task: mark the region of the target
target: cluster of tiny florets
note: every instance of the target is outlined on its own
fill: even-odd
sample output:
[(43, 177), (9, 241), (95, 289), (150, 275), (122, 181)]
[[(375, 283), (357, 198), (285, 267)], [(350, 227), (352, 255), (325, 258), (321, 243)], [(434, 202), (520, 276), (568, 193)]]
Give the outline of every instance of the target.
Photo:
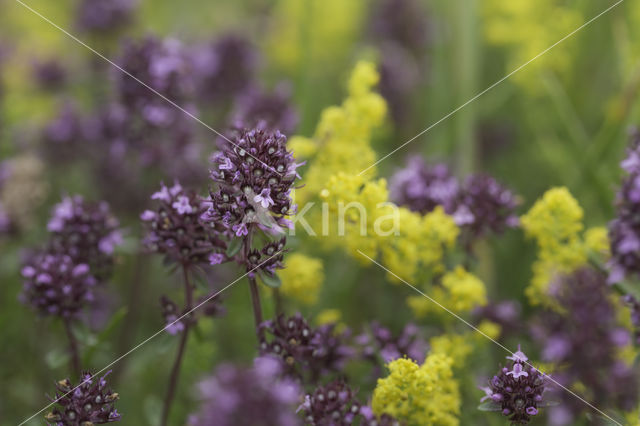
[(503, 415), (507, 417), (514, 424), (526, 424), (539, 413), (539, 407), (542, 405), (546, 379), (545, 375), (533, 367), (528, 362), (528, 358), (520, 349), (511, 356), (506, 357), (510, 362), (497, 373), (489, 382), (489, 386), (483, 389), (487, 395), (481, 401), (489, 400), (498, 407)]
[(53, 315), (65, 318), (75, 317), (85, 305), (94, 299), (94, 288), (97, 283), (96, 279), (91, 275), (89, 265), (82, 263), (75, 263), (70, 256), (63, 254), (56, 254), (41, 252), (30, 256), (22, 269), (23, 285), (22, 300), (31, 305), (43, 315)]
[(356, 394), (344, 380), (335, 380), (324, 386), (320, 386), (315, 389), (313, 393), (306, 395), (303, 404), (297, 409), (303, 413), (305, 423), (312, 426), (343, 426), (352, 425), (356, 417), (360, 412), (360, 404), (357, 399)]
[(266, 227), (285, 225), (284, 217), (293, 213), (291, 194), (294, 182), (298, 176), (296, 169), (299, 165), (295, 161), (291, 152), (287, 150), (285, 136), (278, 131), (273, 132), (260, 129), (240, 130), (231, 140), (234, 143), (225, 143), (224, 148), (211, 157), (214, 167), (211, 171), (211, 177), (218, 185), (218, 189), (210, 193), (209, 208), (202, 218), (208, 222), (221, 223), (231, 232), (237, 236), (245, 236), (254, 222)]
[(47, 226), (50, 233), (49, 249), (55, 253), (62, 253), (69, 256), (77, 263), (84, 263), (89, 265), (92, 273), (96, 278), (105, 279), (111, 275), (114, 262), (114, 249), (122, 243), (122, 233), (120, 229), (118, 220), (112, 215), (108, 204), (104, 202), (91, 203), (86, 201), (80, 196), (64, 197), (62, 202), (56, 205)]
[(119, 394), (108, 388), (105, 378), (110, 372), (98, 379), (86, 371), (82, 376), (80, 385), (74, 387), (69, 379), (59, 381), (56, 385), (57, 390), (54, 401), (58, 406), (44, 417), (51, 426), (85, 426), (120, 421), (121, 417), (114, 406), (115, 401), (119, 400)]
[(149, 231), (145, 239), (145, 244), (148, 249), (166, 255), (169, 260), (181, 263), (198, 263), (202, 264), (223, 262), (226, 258), (221, 252), (225, 247), (224, 243), (218, 237), (215, 223), (204, 224), (199, 220), (205, 208), (195, 192), (186, 190), (177, 182), (171, 187), (162, 184), (160, 190), (153, 194), (151, 198), (157, 203), (157, 208), (153, 210), (146, 210), (141, 214), (141, 218), (147, 225)]
[(640, 141), (640, 131), (635, 131), (632, 135), (632, 140), (625, 159), (621, 164), (624, 171), (628, 174), (623, 181), (617, 196), (617, 216), (609, 225), (609, 233), (611, 256), (610, 266), (611, 272), (609, 280), (616, 283), (627, 277), (640, 277)]

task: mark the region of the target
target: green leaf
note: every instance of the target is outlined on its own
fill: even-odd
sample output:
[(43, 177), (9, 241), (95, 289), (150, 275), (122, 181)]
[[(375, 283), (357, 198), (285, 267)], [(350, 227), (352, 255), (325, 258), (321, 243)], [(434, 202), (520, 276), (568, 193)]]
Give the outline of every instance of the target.
[(229, 243), (227, 247), (226, 254), (228, 257), (232, 257), (236, 255), (240, 250), (242, 247), (243, 243), (243, 239), (238, 237), (232, 239)]
[(45, 356), (45, 361), (47, 365), (50, 369), (56, 369), (68, 363), (70, 359), (70, 355), (67, 349), (55, 349), (48, 352)]
[(83, 365), (90, 365), (94, 354), (100, 345), (105, 343), (111, 340), (111, 338), (119, 324), (123, 321), (128, 311), (126, 307), (122, 307), (114, 313), (109, 322), (102, 331), (93, 337), (93, 342), (87, 349), (83, 358)]
[(280, 287), (282, 283), (278, 275), (276, 274), (271, 274), (260, 270), (258, 273), (263, 283), (269, 287), (274, 288), (278, 288)]
[(478, 410), (483, 411), (490, 411), (492, 412), (501, 410), (501, 407), (494, 402), (492, 401), (487, 401), (482, 403), (478, 406)]

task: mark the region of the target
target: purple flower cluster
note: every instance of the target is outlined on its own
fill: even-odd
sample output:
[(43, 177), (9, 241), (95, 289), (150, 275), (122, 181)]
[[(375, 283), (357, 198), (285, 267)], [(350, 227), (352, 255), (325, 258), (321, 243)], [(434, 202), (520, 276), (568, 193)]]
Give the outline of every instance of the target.
[(33, 65), (33, 73), (34, 79), (39, 86), (40, 87), (45, 90), (57, 90), (64, 86), (67, 80), (67, 74), (65, 69), (59, 61), (55, 59), (47, 59), (49, 60), (36, 61)]
[(102, 424), (121, 420), (121, 416), (113, 404), (119, 399), (119, 395), (108, 387), (105, 379), (110, 371), (94, 383), (95, 377), (87, 372), (82, 374), (81, 384), (75, 388), (67, 378), (56, 383), (56, 393), (54, 401), (59, 407), (55, 408), (44, 417), (50, 426), (83, 426), (95, 424)]
[(216, 105), (225, 104), (239, 94), (244, 92), (253, 84), (254, 72), (257, 61), (257, 56), (251, 44), (244, 37), (233, 34), (227, 34), (206, 46), (197, 48), (191, 56), (194, 76), (196, 83), (198, 96), (203, 102)]
[(50, 234), (49, 251), (67, 255), (77, 264), (86, 264), (90, 266), (92, 275), (101, 280), (107, 279), (111, 274), (114, 262), (114, 249), (122, 243), (122, 234), (119, 228), (119, 221), (112, 215), (108, 204), (103, 201), (95, 203), (88, 202), (78, 195), (64, 197), (62, 201), (54, 207), (52, 216), (48, 223), (47, 227)]
[(337, 379), (326, 385), (317, 387), (312, 394), (307, 394), (303, 403), (299, 406), (298, 411), (303, 412), (305, 423), (312, 426), (345, 426), (352, 425), (354, 421), (360, 412), (360, 404), (355, 393), (344, 380)]
[(299, 379), (308, 373), (310, 382), (316, 382), (320, 377), (328, 372), (340, 371), (348, 360), (354, 355), (353, 350), (344, 343), (349, 331), (337, 334), (334, 325), (326, 325), (315, 329), (311, 328), (303, 317), (298, 313), (288, 318), (280, 314), (276, 319), (263, 322), (260, 327), (269, 334), (271, 338), (267, 338), (261, 344), (261, 353), (265, 355), (273, 355), (279, 357), (283, 362), (286, 374)]
[(391, 113), (395, 123), (401, 125), (407, 122), (412, 102), (412, 96), (416, 91), (416, 87), (420, 82), (421, 76), (425, 74), (425, 53), (428, 46), (430, 23), (426, 12), (417, 0), (380, 0), (375, 3), (370, 21), (370, 32), (373, 40), (380, 50), (380, 91), (389, 104)]
[(103, 33), (115, 31), (122, 28), (131, 22), (133, 14), (136, 4), (135, 0), (82, 0), (78, 6), (76, 19), (78, 27), (84, 31), (98, 33)]
[(249, 228), (255, 223), (266, 229), (289, 224), (283, 217), (293, 213), (293, 208), (290, 194), (295, 180), (299, 177), (295, 169), (301, 165), (296, 163), (291, 152), (286, 148), (286, 137), (277, 130), (273, 132), (257, 128), (250, 130), (239, 130), (232, 136), (231, 143), (225, 142), (222, 150), (212, 156), (214, 168), (211, 172), (211, 178), (218, 183), (218, 189), (210, 194), (208, 211), (202, 216), (204, 221), (210, 223), (222, 223), (226, 229), (239, 237), (248, 235)]
[(196, 311), (192, 308), (179, 311), (177, 304), (174, 301), (163, 295), (160, 299), (161, 310), (161, 314), (166, 325), (165, 330), (170, 334), (175, 335), (184, 331), (187, 324), (190, 326), (196, 322), (199, 316), (205, 316), (214, 317), (222, 315), (225, 311), (222, 305), (220, 296), (212, 297), (203, 304), (206, 297), (201, 298), (194, 305), (199, 307)]
[(22, 269), (23, 285), (22, 300), (31, 305), (43, 315), (54, 315), (65, 319), (75, 317), (86, 304), (94, 299), (94, 288), (98, 281), (91, 275), (89, 265), (82, 263), (76, 264), (69, 255), (61, 254), (56, 254), (40, 252), (29, 257)]
[(239, 125), (243, 125), (249, 127), (263, 127), (272, 130), (279, 130), (285, 134), (289, 134), (294, 131), (298, 121), (298, 115), (291, 103), (291, 96), (289, 87), (281, 84), (275, 88), (273, 92), (268, 92), (253, 88), (246, 91), (237, 97), (237, 101), (233, 112), (231, 121)]
[(75, 104), (66, 100), (58, 109), (58, 113), (44, 127), (42, 134), (42, 145), (43, 154), (48, 158), (58, 163), (64, 163), (78, 157), (79, 151), (81, 150), (84, 137), (83, 120), (79, 113)]
[(528, 358), (520, 349), (511, 356), (507, 356), (509, 363), (504, 367), (489, 381), (488, 386), (481, 389), (487, 394), (480, 401), (487, 401), (492, 410), (500, 411), (504, 416), (508, 417), (512, 424), (526, 424), (539, 413), (539, 408), (543, 406), (543, 395), (545, 391), (546, 378), (544, 374), (528, 364)]
[(640, 141), (640, 131), (636, 130), (632, 133), (631, 140), (626, 159), (620, 165), (627, 174), (617, 195), (617, 217), (609, 225), (609, 235), (611, 251), (610, 272), (609, 282), (614, 283), (621, 281), (626, 277), (634, 276), (640, 278)]
[(447, 166), (443, 164), (428, 166), (420, 156), (409, 157), (406, 167), (396, 172), (390, 180), (390, 194), (394, 202), (424, 214), (429, 212), (439, 205), (473, 238), (491, 232), (501, 233), (507, 228), (518, 226), (518, 220), (515, 210), (518, 205), (517, 197), (493, 178), (485, 175), (471, 175), (461, 184), (450, 172)]
[(623, 297), (625, 302), (628, 305), (631, 311), (631, 322), (635, 329), (635, 338), (636, 344), (640, 344), (640, 302), (633, 295), (627, 295)]
[(192, 264), (220, 263), (226, 259), (221, 253), (226, 247), (225, 243), (219, 237), (218, 225), (211, 222), (205, 224), (201, 222), (200, 218), (205, 209), (200, 198), (192, 191), (185, 190), (177, 181), (173, 186), (168, 187), (162, 183), (160, 191), (153, 194), (151, 198), (156, 201), (158, 207), (154, 210), (146, 210), (141, 214), (141, 218), (147, 225), (148, 233), (144, 241), (147, 248), (151, 251), (164, 254), (168, 260), (186, 265)]
[[(605, 274), (590, 268), (585, 267), (571, 274), (560, 278), (552, 284), (551, 290), (563, 313), (553, 311), (545, 312), (540, 321), (533, 329), (533, 336), (543, 344), (542, 358), (547, 361), (563, 366), (555, 375), (557, 381), (568, 387), (577, 382), (583, 384), (586, 390), (584, 397), (599, 407), (616, 406), (628, 411), (634, 408), (638, 395), (638, 379), (632, 368), (617, 358), (617, 350), (630, 342), (629, 331), (617, 325), (615, 309), (609, 300)], [(567, 398), (563, 405), (563, 409), (571, 411), (565, 415), (568, 423), (585, 408), (583, 404), (576, 402), (575, 398)]]
[(278, 360), (270, 357), (260, 357), (255, 360), (253, 368), (243, 369), (230, 365), (222, 365), (218, 367), (214, 376), (202, 382), (199, 387), (200, 394), (203, 402), (199, 412), (191, 416), (188, 422), (189, 426), (208, 426), (214, 424), (218, 426), (252, 425), (275, 426), (296, 426), (301, 424), (294, 411), (302, 392), (296, 383), (286, 378), (281, 378), (282, 366)]
[(268, 242), (261, 250), (253, 249), (249, 250), (246, 259), (245, 258), (247, 270), (250, 270), (249, 275), (252, 278), (255, 274), (255, 270), (258, 269), (266, 272), (272, 275), (277, 271), (275, 270), (284, 268), (284, 257), (286, 242), (286, 238), (282, 237), (279, 241)]
[(396, 359), (406, 356), (411, 359), (418, 360), (422, 360), (426, 357), (427, 347), (427, 343), (422, 336), (419, 328), (414, 324), (410, 323), (405, 326), (400, 334), (396, 336), (387, 328), (375, 321), (370, 324), (369, 330), (356, 337), (356, 344), (362, 347), (363, 356), (377, 364), (379, 356), (385, 364)]

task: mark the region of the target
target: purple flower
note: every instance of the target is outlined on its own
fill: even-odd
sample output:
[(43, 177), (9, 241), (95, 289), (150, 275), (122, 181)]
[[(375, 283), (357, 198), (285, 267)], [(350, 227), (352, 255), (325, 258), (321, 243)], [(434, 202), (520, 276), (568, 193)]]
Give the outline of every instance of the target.
[(387, 328), (374, 321), (368, 326), (369, 330), (356, 337), (356, 342), (361, 348), (362, 356), (377, 365), (383, 364), (405, 356), (414, 360), (423, 360), (426, 356), (428, 346), (426, 340), (422, 337), (420, 329), (414, 324), (410, 323), (405, 326), (401, 333), (395, 335)]
[(216, 224), (203, 224), (200, 218), (207, 207), (202, 204), (201, 200), (194, 192), (183, 189), (177, 181), (171, 188), (162, 184), (160, 190), (152, 195), (152, 199), (156, 200), (158, 205), (155, 211), (147, 210), (140, 216), (149, 230), (144, 242), (149, 251), (155, 251), (163, 254), (171, 261), (183, 263), (190, 263), (209, 264), (209, 257), (214, 253), (223, 251), (227, 246), (220, 237), (220, 230), (216, 228)]
[(290, 90), (288, 86), (284, 84), (280, 84), (270, 93), (253, 88), (248, 90), (238, 97), (235, 109), (232, 115), (232, 122), (251, 127), (261, 127), (273, 130), (277, 129), (285, 134), (289, 134), (294, 131), (298, 121), (298, 115), (290, 100)]
[(236, 132), (229, 143), (225, 141), (221, 150), (213, 155), (211, 160), (215, 168), (211, 172), (211, 177), (218, 185), (218, 190), (210, 192), (208, 201), (209, 208), (202, 218), (206, 223), (221, 223), (238, 237), (247, 235), (249, 224), (255, 223), (265, 229), (280, 227), (283, 218), (294, 211), (290, 194), (295, 181), (298, 177), (296, 170), (300, 165), (296, 163), (291, 152), (286, 148), (286, 137), (278, 131), (272, 132), (259, 129), (248, 130), (244, 129)]
[(46, 90), (55, 90), (61, 88), (65, 84), (67, 77), (66, 70), (57, 59), (48, 59), (50, 60), (36, 61), (33, 65), (33, 75), (38, 85)]
[(23, 283), (23, 290), (20, 299), (31, 305), (43, 315), (53, 315), (65, 318), (71, 318), (77, 316), (80, 311), (89, 301), (93, 300), (93, 290), (97, 282), (95, 278), (90, 274), (89, 267), (85, 264), (76, 264), (69, 255), (41, 252), (33, 255), (26, 261), (22, 269)]
[(326, 325), (316, 329), (312, 329), (301, 315), (298, 313), (288, 318), (280, 314), (276, 319), (263, 322), (261, 327), (270, 337), (261, 343), (261, 354), (279, 357), (283, 362), (286, 374), (294, 378), (308, 377), (310, 382), (315, 382), (321, 377), (329, 372), (340, 371), (344, 365), (353, 355), (353, 351), (344, 344), (350, 332), (346, 331), (339, 334), (335, 333), (335, 325)]
[(352, 390), (346, 382), (342, 380), (335, 380), (324, 386), (320, 386), (315, 389), (313, 393), (306, 395), (303, 403), (299, 406), (298, 411), (303, 413), (306, 424), (313, 426), (322, 426), (326, 425), (337, 426), (345, 426), (352, 425), (360, 413), (361, 405), (356, 396), (356, 392)]
[(210, 265), (215, 265), (223, 263), (226, 259), (225, 255), (221, 253), (213, 253), (211, 254), (210, 254), (208, 259)]
[(539, 408), (543, 406), (543, 397), (547, 380), (546, 376), (528, 364), (524, 359), (529, 359), (519, 348), (515, 356), (509, 356), (510, 363), (499, 371), (489, 382), (487, 388), (480, 388), (485, 392), (485, 396), (481, 398), (481, 401), (491, 405), (496, 411), (501, 411), (504, 416), (508, 417), (512, 424), (528, 424), (531, 418), (539, 413)]
[(94, 384), (95, 377), (88, 372), (82, 373), (82, 380), (78, 387), (73, 386), (69, 379), (65, 379), (56, 383), (56, 394), (53, 401), (57, 406), (45, 416), (45, 420), (50, 424), (58, 426), (75, 425), (101, 424), (119, 421), (121, 417), (115, 408), (114, 404), (119, 398), (119, 394), (108, 388), (105, 378), (112, 372), (109, 371)]
[(295, 414), (295, 406), (303, 392), (296, 383), (286, 378), (281, 378), (282, 365), (277, 359), (266, 357), (260, 357), (255, 360), (252, 368), (245, 369), (226, 364), (221, 365), (217, 368), (214, 376), (203, 381), (199, 386), (200, 399), (203, 401), (198, 412), (189, 417), (188, 424), (192, 426), (209, 426), (214, 422), (216, 426), (254, 425), (273, 426), (297, 426), (302, 424)]
[(257, 56), (252, 45), (242, 35), (228, 34), (223, 36), (206, 46), (200, 47), (194, 50), (191, 56), (191, 66), (194, 72), (198, 96), (204, 102), (216, 105), (226, 104), (237, 95), (245, 91), (251, 86), (257, 62)]
[(52, 216), (47, 227), (51, 234), (49, 251), (69, 255), (75, 263), (85, 263), (89, 265), (94, 276), (101, 280), (105, 280), (111, 275), (114, 263), (114, 249), (122, 243), (122, 232), (119, 228), (119, 222), (111, 213), (109, 205), (105, 202), (88, 202), (78, 195), (64, 197), (61, 202), (54, 207)]
[(136, 3), (134, 0), (82, 0), (79, 5), (77, 12), (77, 25), (83, 30), (88, 32), (101, 33), (116, 31), (122, 28), (126, 25), (131, 22), (133, 13)]
[(627, 152), (627, 158), (620, 164), (628, 174), (624, 179), (616, 198), (617, 217), (609, 225), (609, 234), (611, 257), (609, 264), (610, 270), (609, 283), (621, 282), (626, 277), (640, 277), (640, 215), (636, 212), (640, 211), (640, 133), (637, 129), (632, 132), (630, 145)]
[[(625, 404), (616, 407), (627, 411), (633, 409), (636, 402), (627, 402), (638, 398), (638, 376), (632, 369), (618, 370), (617, 353), (621, 344), (628, 343), (628, 332), (618, 325), (614, 306), (611, 302), (605, 275), (595, 269), (584, 267), (569, 275), (559, 277), (551, 286), (552, 295), (561, 309), (557, 311), (547, 311), (542, 313), (532, 329), (533, 337), (543, 345), (542, 353), (544, 360), (562, 366), (555, 378), (562, 385), (570, 387), (576, 383), (581, 383), (586, 391), (581, 396), (600, 407), (608, 407), (621, 400)], [(586, 408), (570, 396), (559, 394), (569, 413), (576, 417)]]

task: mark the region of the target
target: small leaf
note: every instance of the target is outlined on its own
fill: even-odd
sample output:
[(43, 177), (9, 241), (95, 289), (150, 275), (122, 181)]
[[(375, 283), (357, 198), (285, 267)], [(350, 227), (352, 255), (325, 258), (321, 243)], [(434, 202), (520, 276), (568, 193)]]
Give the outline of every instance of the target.
[(59, 349), (55, 349), (48, 352), (45, 357), (45, 361), (47, 365), (50, 369), (56, 369), (69, 362), (70, 356), (68, 350)]
[(477, 408), (481, 411), (492, 411), (492, 412), (501, 410), (501, 407), (493, 401), (488, 401), (481, 403)]
[(269, 287), (274, 288), (278, 288), (280, 287), (282, 283), (278, 275), (276, 274), (271, 274), (267, 272), (260, 270), (258, 273), (263, 283)]
[(228, 257), (232, 257), (236, 255), (240, 250), (242, 247), (243, 243), (243, 239), (238, 237), (232, 239), (229, 243), (227, 247), (226, 254)]

